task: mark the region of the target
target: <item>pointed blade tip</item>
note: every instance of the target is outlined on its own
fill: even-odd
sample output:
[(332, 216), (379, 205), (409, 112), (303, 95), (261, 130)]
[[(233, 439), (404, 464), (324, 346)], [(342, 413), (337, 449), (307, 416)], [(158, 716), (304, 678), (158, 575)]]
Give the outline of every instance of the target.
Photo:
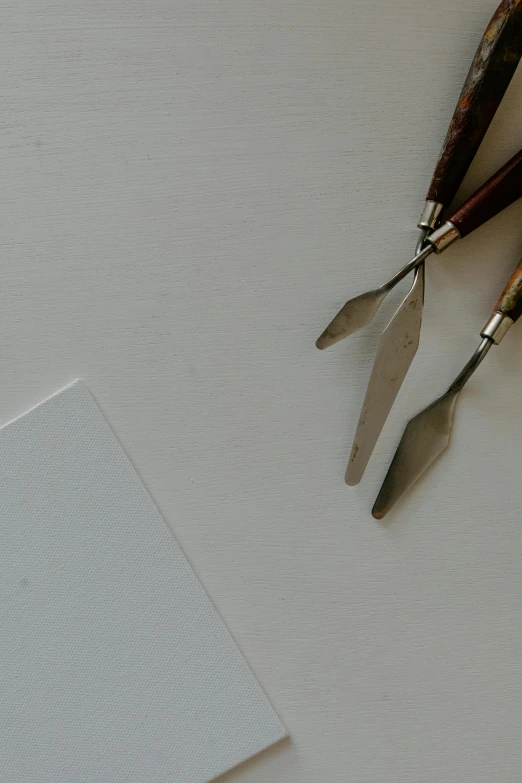
[(379, 508), (376, 503), (373, 508), (372, 511), (372, 515), (375, 520), (380, 521), (386, 516), (387, 512), (387, 510), (383, 508)]
[(315, 344), (318, 349), (322, 351), (329, 348), (346, 337), (349, 336), (350, 332), (342, 332), (339, 334), (332, 334), (329, 326), (321, 335), (318, 339)]
[(360, 470), (360, 466), (355, 463), (354, 458), (351, 458), (345, 474), (345, 482), (347, 486), (353, 487), (358, 485), (361, 481), (363, 474), (364, 476), (365, 465), (362, 471)]
[(390, 486), (390, 478), (392, 471), (393, 461), (382, 484), (372, 509), (372, 515), (377, 521), (382, 521), (393, 508), (402, 495), (397, 495)]

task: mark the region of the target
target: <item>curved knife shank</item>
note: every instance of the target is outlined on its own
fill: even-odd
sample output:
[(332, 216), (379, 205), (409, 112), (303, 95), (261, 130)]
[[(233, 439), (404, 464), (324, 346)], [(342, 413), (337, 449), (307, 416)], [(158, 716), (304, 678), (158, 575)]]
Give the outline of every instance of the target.
[(515, 323), (522, 315), (522, 260), (515, 270), (505, 289), (496, 306), (496, 311), (500, 312), (512, 319)]
[(456, 211), (448, 217), (448, 221), (454, 225), (462, 238), (474, 231), (506, 208), (522, 196), (522, 151), (520, 151), (492, 177)]
[(449, 206), (455, 196), (503, 98), (522, 56), (522, 0), (503, 0), (494, 15), (484, 35), (473, 61), (447, 134), (428, 194), (426, 199)]

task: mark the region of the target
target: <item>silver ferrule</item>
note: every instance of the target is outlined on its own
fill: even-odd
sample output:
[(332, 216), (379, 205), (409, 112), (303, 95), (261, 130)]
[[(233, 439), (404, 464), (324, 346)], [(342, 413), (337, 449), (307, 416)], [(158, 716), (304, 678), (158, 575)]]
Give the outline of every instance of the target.
[(489, 338), (495, 345), (499, 345), (513, 324), (514, 322), (510, 317), (500, 312), (496, 312), (490, 319), (480, 334), (484, 338)]
[(433, 232), (427, 237), (427, 241), (432, 245), (437, 254), (441, 253), (457, 240), (460, 239), (460, 234), (457, 228), (449, 221), (447, 221), (438, 229)]
[(418, 226), (421, 229), (433, 230), (437, 225), (443, 208), (443, 204), (431, 200), (427, 200), (419, 221)]

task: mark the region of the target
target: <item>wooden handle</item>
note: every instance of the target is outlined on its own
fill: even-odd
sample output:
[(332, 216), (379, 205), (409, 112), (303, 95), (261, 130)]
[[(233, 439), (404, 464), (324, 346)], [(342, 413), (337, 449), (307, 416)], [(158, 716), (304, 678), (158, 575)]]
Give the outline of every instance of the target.
[(522, 0), (503, 0), (493, 17), (486, 31), (475, 56), (449, 128), (428, 194), (426, 199), (449, 206), (456, 194), (502, 100), (522, 56)]
[(505, 289), (496, 306), (495, 310), (509, 316), (515, 322), (519, 319), (522, 314), (522, 260), (515, 270)]
[(447, 218), (458, 230), (462, 238), (481, 226), (522, 196), (522, 151), (520, 151), (457, 210)]

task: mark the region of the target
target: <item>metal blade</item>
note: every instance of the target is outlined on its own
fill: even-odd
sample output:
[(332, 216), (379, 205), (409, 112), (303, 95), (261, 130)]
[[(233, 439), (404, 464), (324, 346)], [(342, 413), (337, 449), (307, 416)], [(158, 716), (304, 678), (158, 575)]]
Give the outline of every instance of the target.
[[(435, 250), (435, 245), (428, 243), (422, 248), (425, 232), (423, 232), (415, 257), (381, 287), (363, 294), (347, 302), (316, 342), (316, 346), (321, 350), (329, 347), (363, 327), (371, 321), (383, 300), (390, 291), (409, 274), (422, 264)], [(457, 231), (449, 222), (446, 226), (451, 226), (451, 231)]]
[(322, 350), (331, 346), (360, 329), (369, 323), (372, 319), (389, 290), (385, 288), (379, 288), (361, 295), (347, 302), (316, 342), (316, 346)]
[(354, 486), (360, 482), (380, 434), (418, 348), (421, 328), (424, 298), (424, 264), (417, 269), (413, 284), (409, 292), (381, 336), (352, 448), (345, 479), (347, 485)]
[(421, 476), (448, 446), (452, 427), (455, 407), (461, 388), (451, 389), (447, 392), (409, 422), (406, 428), (372, 511), (373, 516), (377, 519), (382, 519), (391, 509), (400, 498)]

